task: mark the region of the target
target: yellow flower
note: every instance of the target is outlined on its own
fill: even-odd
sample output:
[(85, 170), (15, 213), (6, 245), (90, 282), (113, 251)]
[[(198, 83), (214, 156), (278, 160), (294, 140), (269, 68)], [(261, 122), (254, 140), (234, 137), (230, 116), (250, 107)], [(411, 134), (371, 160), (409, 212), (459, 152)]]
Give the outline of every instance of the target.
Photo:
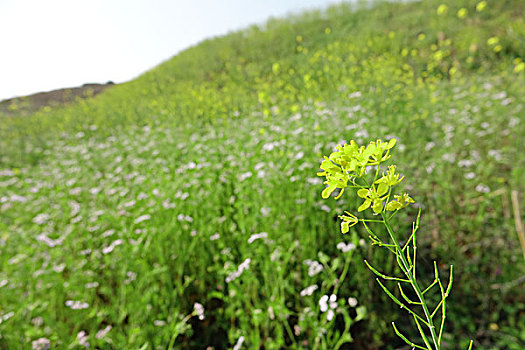
[(448, 10), (448, 6), (444, 4), (441, 4), (437, 9), (437, 14), (440, 15), (446, 14), (447, 10)]
[(491, 46), (498, 44), (499, 40), (499, 38), (497, 37), (492, 37), (487, 40), (487, 44)]
[(479, 2), (476, 6), (476, 10), (479, 12), (483, 11), (487, 5), (487, 2), (486, 1), (483, 1)]
[(521, 62), (517, 64), (514, 68), (514, 72), (517, 73), (521, 72), (525, 70), (525, 62)]
[(467, 9), (465, 8), (461, 8), (457, 13), (458, 18), (460, 18), (461, 19), (466, 17), (468, 13)]

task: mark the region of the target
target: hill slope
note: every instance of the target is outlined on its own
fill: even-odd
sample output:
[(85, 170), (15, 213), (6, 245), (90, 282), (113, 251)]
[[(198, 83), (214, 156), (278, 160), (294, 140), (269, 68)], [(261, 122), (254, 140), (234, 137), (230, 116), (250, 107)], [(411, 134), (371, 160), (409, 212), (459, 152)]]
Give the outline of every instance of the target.
[[(322, 184), (315, 175), (321, 157), (343, 140), (397, 139), (396, 163), (406, 176), (405, 185), (423, 210), (420, 242), (421, 278), (432, 275), (432, 260), (438, 260), (445, 275), (449, 264), (455, 264), (455, 286), (450, 300), (446, 341), (451, 349), (465, 345), (473, 337), (477, 348), (519, 348), (524, 339), (524, 299), (517, 281), (525, 269), (513, 219), (511, 190), (523, 194), (523, 135), (525, 31), (522, 0), (493, 1), (480, 11), (477, 1), (432, 1), (366, 6), (341, 5), (269, 23), (206, 41), (189, 49), (133, 81), (109, 89), (94, 98), (27, 116), (0, 119), (0, 151), (2, 198), (0, 232), (0, 347), (11, 348), (45, 337), (56, 349), (85, 344), (101, 348), (165, 348), (173, 340), (178, 348), (228, 348), (244, 339), (244, 346), (272, 348), (335, 348), (341, 345), (365, 349), (403, 346), (390, 330), (391, 319), (415, 339), (418, 335), (405, 326), (411, 321), (388, 302), (361, 261), (365, 258), (380, 266), (392, 264), (387, 255), (367, 244), (365, 231), (357, 228), (344, 237), (339, 234), (336, 214), (355, 205), (356, 198), (321, 201)], [(334, 293), (338, 299), (337, 316), (331, 320), (319, 308), (320, 296)], [(417, 208), (397, 217), (399, 232), (408, 232)], [(204, 305), (205, 319), (189, 318), (196, 302)], [(356, 248), (343, 254), (336, 246), (341, 242), (354, 244)], [(357, 307), (348, 306), (348, 297), (357, 298)]]
[(70, 104), (74, 102), (79, 98), (87, 98), (95, 96), (109, 87), (111, 87), (115, 84), (109, 80), (106, 84), (88, 83), (78, 87), (58, 89), (50, 91), (36, 93), (29, 95), (7, 99), (0, 101), (0, 115), (13, 116), (17, 116), (35, 113), (39, 110), (46, 107), (50, 108), (59, 105)]

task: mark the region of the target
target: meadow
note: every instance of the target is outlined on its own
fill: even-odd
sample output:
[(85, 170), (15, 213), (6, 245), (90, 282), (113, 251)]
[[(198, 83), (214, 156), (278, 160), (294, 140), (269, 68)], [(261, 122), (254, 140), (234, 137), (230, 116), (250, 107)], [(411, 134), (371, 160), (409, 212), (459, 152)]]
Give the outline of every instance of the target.
[(316, 175), (323, 157), (351, 138), (364, 144), (377, 139), (396, 139), (396, 163), (410, 181), (400, 183), (417, 202), (395, 217), (395, 230), (409, 234), (414, 219), (421, 208), (418, 278), (432, 280), (434, 259), (445, 275), (454, 264), (454, 287), (447, 305), (446, 349), (465, 349), (472, 338), (476, 349), (523, 349), (525, 345), (525, 262), (517, 222), (524, 219), (525, 119), (525, 3), (521, 1), (428, 0), (423, 2), (342, 4), (269, 22), (205, 41), (177, 55), (133, 81), (108, 89), (95, 97), (66, 106), (45, 107), (35, 113), (0, 117), (0, 349), (371, 349), (409, 348), (392, 331), (391, 320), (416, 339), (419, 333), (408, 326), (410, 319), (381, 292), (363, 259), (373, 262), (387, 273), (395, 273), (393, 257), (372, 246), (365, 229), (356, 226), (341, 235), (338, 216), (361, 201), (356, 195), (322, 200), (323, 179)]

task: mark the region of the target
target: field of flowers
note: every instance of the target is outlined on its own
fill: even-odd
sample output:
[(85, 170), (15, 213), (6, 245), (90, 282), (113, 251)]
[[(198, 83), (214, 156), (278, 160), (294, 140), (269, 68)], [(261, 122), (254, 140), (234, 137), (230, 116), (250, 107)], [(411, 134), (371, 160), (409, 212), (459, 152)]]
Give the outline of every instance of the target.
[(349, 194), (338, 200), (322, 200), (323, 181), (317, 174), (322, 157), (350, 138), (362, 143), (377, 139), (396, 139), (396, 162), (410, 181), (401, 184), (417, 202), (395, 218), (396, 231), (408, 233), (419, 209), (423, 210), (419, 238), (419, 279), (432, 281), (434, 259), (445, 275), (454, 264), (454, 288), (447, 305), (446, 349), (466, 348), (472, 338), (476, 349), (524, 349), (525, 337), (524, 253), (518, 235), (524, 211), (525, 59), (525, 1), (431, 1), (342, 5), (281, 19), (202, 42), (136, 79), (69, 106), (46, 108), (31, 116), (0, 117), (0, 349), (273, 349), (404, 348), (392, 330), (391, 320), (402, 327), (411, 321), (379, 289), (363, 258), (395, 273), (393, 257), (371, 246), (366, 230), (357, 226), (342, 236), (337, 216), (362, 200)]

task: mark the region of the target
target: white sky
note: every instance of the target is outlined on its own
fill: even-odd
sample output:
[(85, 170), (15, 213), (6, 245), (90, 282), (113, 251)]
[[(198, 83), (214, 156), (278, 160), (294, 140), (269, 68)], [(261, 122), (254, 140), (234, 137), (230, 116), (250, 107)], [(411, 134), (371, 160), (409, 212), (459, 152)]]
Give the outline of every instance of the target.
[(93, 82), (104, 83), (110, 79), (116, 83), (130, 80), (166, 60), (182, 50), (207, 38), (218, 35), (256, 23), (262, 23), (271, 16), (277, 17), (311, 8), (324, 7), (339, 0), (143, 0), (0, 0), (0, 100), (58, 88), (71, 87)]

